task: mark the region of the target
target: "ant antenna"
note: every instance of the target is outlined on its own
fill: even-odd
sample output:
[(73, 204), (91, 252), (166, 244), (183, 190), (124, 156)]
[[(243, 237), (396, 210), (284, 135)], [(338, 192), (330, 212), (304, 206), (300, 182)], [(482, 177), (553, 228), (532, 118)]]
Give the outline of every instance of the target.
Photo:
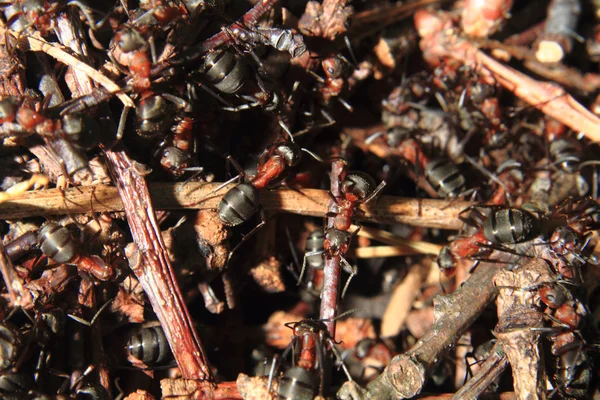
[(333, 322), (338, 320), (350, 314), (361, 311), (365, 312), (368, 310), (360, 308), (354, 308), (356, 309), (351, 309), (342, 313), (339, 315), (333, 318), (327, 319), (323, 319), (320, 321), (327, 322)]
[(285, 132), (286, 132), (292, 142), (294, 142), (294, 137), (289, 128), (280, 118), (278, 122), (280, 126)]
[(277, 364), (278, 364), (278, 356), (276, 353), (273, 357), (270, 370), (269, 372), (269, 376), (267, 388), (267, 389), (268, 394), (271, 390), (273, 378)]
[(305, 148), (301, 148), (301, 151), (303, 151), (308, 154), (312, 157), (317, 161), (323, 163), (324, 161), (322, 158), (315, 153)]
[(386, 132), (382, 131), (378, 131), (380, 132), (376, 132), (368, 137), (369, 138), (365, 139), (365, 143), (366, 145), (370, 145), (374, 140), (386, 134)]
[(77, 316), (71, 314), (67, 314), (67, 316), (76, 321), (84, 325), (91, 327), (95, 323), (97, 319), (107, 306), (109, 306), (112, 302), (112, 300), (108, 300), (96, 313), (93, 317), (91, 321), (89, 322), (84, 319)]
[(350, 57), (352, 61), (352, 63), (349, 62), (347, 63), (351, 65), (356, 69), (358, 65), (358, 62), (356, 58), (348, 35), (344, 35), (344, 40), (346, 45), (349, 52)]
[(465, 159), (471, 164), (479, 171), (499, 185), (504, 189), (510, 203), (512, 204), (512, 198), (509, 190), (507, 186), (494, 174), (493, 174), (485, 168), (477, 163), (475, 160), (466, 154), (464, 154)]

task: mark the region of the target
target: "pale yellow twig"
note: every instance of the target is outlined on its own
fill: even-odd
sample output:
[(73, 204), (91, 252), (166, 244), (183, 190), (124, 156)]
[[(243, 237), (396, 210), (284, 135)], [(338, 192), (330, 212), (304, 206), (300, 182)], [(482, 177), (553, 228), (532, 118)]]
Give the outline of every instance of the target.
[[(362, 227), (358, 234), (360, 236), (368, 238), (382, 242), (398, 248), (397, 252), (404, 251), (404, 254), (399, 254), (397, 255), (416, 254), (438, 255), (442, 247), (441, 245), (428, 242), (406, 239), (383, 230), (371, 227)], [(352, 229), (357, 229), (357, 227), (353, 225)], [(363, 254), (368, 254), (366, 250)]]
[(114, 93), (123, 103), (127, 107), (136, 108), (133, 100), (126, 94), (122, 92), (122, 88), (110, 79), (97, 70), (68, 53), (63, 46), (55, 43), (49, 43), (38, 34), (34, 35), (20, 35), (8, 29), (9, 33), (21, 40), (21, 44), (25, 40), (29, 50), (34, 51), (40, 51), (45, 53), (62, 63), (72, 68), (85, 74), (101, 85), (110, 92)]
[(17, 183), (5, 191), (0, 193), (0, 203), (10, 200), (19, 196), (29, 190), (33, 188), (38, 188), (43, 186), (47, 186), (49, 182), (49, 178), (42, 174), (34, 174), (29, 180)]

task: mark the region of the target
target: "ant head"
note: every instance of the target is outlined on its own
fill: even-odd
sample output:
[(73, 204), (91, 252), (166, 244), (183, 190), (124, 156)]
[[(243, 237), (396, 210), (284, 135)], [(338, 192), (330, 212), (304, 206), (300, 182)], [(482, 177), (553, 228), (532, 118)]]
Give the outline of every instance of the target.
[(290, 167), (294, 166), (298, 164), (301, 158), (301, 151), (300, 147), (293, 142), (289, 142), (287, 143), (281, 143), (277, 145), (274, 151), (275, 154), (281, 156), (284, 160), (286, 164)]
[(326, 59), (322, 61), (322, 66), (328, 79), (336, 79), (341, 77), (343, 72), (343, 64), (341, 59), (337, 56), (333, 56)]
[(569, 252), (573, 251), (578, 247), (579, 239), (579, 235), (571, 228), (567, 226), (559, 226), (553, 233), (550, 238), (550, 243), (553, 250), (557, 253), (563, 255)]
[(567, 298), (566, 292), (560, 285), (552, 284), (545, 284), (540, 288), (538, 292), (541, 300), (545, 304), (550, 308), (557, 308), (566, 302)]
[(132, 27), (124, 27), (122, 30), (118, 31), (113, 40), (115, 40), (117, 46), (122, 52), (127, 53), (138, 50), (141, 50), (147, 43), (138, 30)]
[(437, 264), (444, 275), (448, 276), (452, 276), (456, 270), (457, 263), (455, 258), (452, 254), (449, 247), (445, 245), (440, 251), (436, 260)]
[(325, 241), (324, 246), (326, 250), (331, 249), (335, 251), (338, 250), (344, 246), (347, 246), (352, 235), (349, 232), (334, 228), (331, 228), (326, 230), (325, 237)]
[(358, 201), (361, 201), (367, 198), (373, 191), (377, 185), (374, 179), (369, 174), (359, 171), (348, 172), (342, 183), (341, 191), (348, 198), (349, 195), (353, 197)]

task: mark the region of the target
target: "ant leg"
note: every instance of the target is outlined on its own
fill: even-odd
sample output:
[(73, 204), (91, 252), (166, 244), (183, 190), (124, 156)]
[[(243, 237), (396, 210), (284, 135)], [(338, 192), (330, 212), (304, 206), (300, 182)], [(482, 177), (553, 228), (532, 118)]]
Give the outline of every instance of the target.
[(327, 339), (328, 343), (341, 366), (348, 379), (348, 381), (353, 381), (351, 374), (349, 372), (339, 351), (335, 346), (335, 342), (330, 338)]
[(365, 204), (371, 201), (378, 196), (383, 189), (384, 189), (387, 184), (387, 182), (386, 181), (382, 181), (370, 195), (365, 198), (362, 202), (362, 204)]
[(278, 356), (276, 353), (273, 357), (269, 374), (267, 389), (267, 392), (270, 393), (271, 391), (272, 384), (274, 375), (276, 370), (276, 367), (278, 363)]
[(200, 83), (199, 85), (202, 90), (203, 90), (222, 104), (226, 107), (233, 107), (233, 105), (224, 99), (216, 92), (211, 89), (207, 86), (203, 84)]
[(348, 102), (343, 99), (339, 97), (336, 97), (337, 101), (345, 107), (349, 112), (353, 112), (353, 108)]
[(204, 300), (205, 306), (210, 313), (216, 314), (220, 314), (224, 309), (224, 303), (218, 299), (216, 295), (213, 290), (208, 283), (204, 282), (200, 282), (197, 286)]
[(280, 126), (286, 133), (289, 137), (292, 143), (293, 141), (294, 143), (294, 136), (291, 132), (289, 128), (283, 121), (281, 118), (278, 118), (278, 122)]
[(76, 321), (84, 325), (89, 327), (93, 326), (97, 319), (104, 310), (106, 308), (112, 303), (112, 300), (109, 300), (96, 312), (91, 321), (89, 321), (89, 322), (84, 319), (77, 316), (71, 314), (67, 314), (67, 316)]
[(156, 65), (157, 63), (158, 58), (157, 55), (156, 46), (154, 38), (154, 36), (151, 36), (148, 40), (148, 42), (150, 49), (152, 64), (152, 65)]
[(238, 174), (237, 178), (245, 178), (246, 176), (246, 174), (238, 162), (230, 155), (229, 155), (227, 156), (226, 157), (226, 162), (230, 164), (235, 168), (239, 175)]
[(301, 272), (298, 278), (297, 285), (298, 287), (301, 283), (306, 269), (306, 262), (308, 257), (319, 255), (326, 253), (326, 251), (324, 250), (316, 250), (306, 253), (305, 253), (302, 267)]
[(320, 375), (319, 384), (319, 396), (322, 397), (324, 390), (325, 369), (324, 362), (324, 353), (323, 346), (324, 336), (324, 332), (320, 330), (319, 335), (319, 340), (316, 340), (316, 348), (317, 358), (319, 366), (319, 377)]
[(247, 240), (252, 236), (261, 228), (265, 225), (267, 221), (266, 218), (265, 213), (263, 208), (261, 208), (259, 214), (260, 214), (261, 222), (252, 229), (252, 230), (242, 237), (241, 241), (230, 251), (226, 261), (225, 264), (225, 268), (227, 267), (233, 255), (238, 248)]
[(115, 143), (112, 144), (109, 148), (109, 149), (115, 146), (116, 144), (122, 140), (125, 131), (128, 114), (131, 109), (130, 107), (124, 107), (120, 117), (117, 132), (115, 139)]
[(218, 192), (225, 187), (239, 179), (239, 175), (238, 175), (223, 183), (213, 190), (208, 193), (201, 199), (196, 203), (194, 204), (199, 204), (201, 203), (207, 199), (212, 195)]
[(325, 128), (335, 124), (336, 122), (330, 114), (325, 111), (326, 110), (321, 109), (320, 111), (322, 116), (326, 119), (326, 122), (319, 124), (310, 126), (304, 129), (293, 134), (294, 139), (295, 138), (304, 135), (312, 131)]
[(357, 271), (356, 267), (351, 266), (349, 262), (343, 257), (340, 257), (340, 259), (344, 265), (346, 267), (350, 269), (350, 275), (342, 291), (341, 297), (344, 298), (346, 292), (352, 279), (356, 274), (357, 276)]
[(192, 110), (192, 105), (186, 100), (177, 96), (167, 93), (161, 93), (162, 97), (171, 102), (180, 110), (186, 111), (187, 112), (191, 112)]
[(252, 109), (253, 108), (260, 106), (260, 103), (256, 102), (252, 103), (244, 104), (237, 106), (221, 107), (222, 110), (227, 111), (234, 112), (238, 112)]

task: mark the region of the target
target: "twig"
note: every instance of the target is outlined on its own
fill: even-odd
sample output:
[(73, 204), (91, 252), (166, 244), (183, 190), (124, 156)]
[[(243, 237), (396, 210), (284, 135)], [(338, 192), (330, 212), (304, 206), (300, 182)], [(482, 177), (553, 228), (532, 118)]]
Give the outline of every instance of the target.
[[(116, 188), (104, 185), (74, 187), (63, 191), (57, 189), (49, 189), (15, 195), (11, 200), (0, 204), (0, 219), (12, 219), (36, 216), (62, 215), (95, 212), (123, 211), (123, 204)], [(413, 226), (459, 230), (463, 225), (457, 215), (471, 204), (465, 201), (449, 200), (415, 199), (387, 196), (383, 196), (377, 199), (377, 205), (365, 210), (365, 215), (357, 218), (361, 220), (384, 223), (401, 223)], [(216, 194), (210, 195), (220, 183), (207, 184), (191, 182), (186, 184), (160, 183), (149, 185), (152, 201), (155, 208), (161, 210), (186, 209), (215, 209), (222, 196), (230, 186), (224, 188)], [(302, 194), (294, 190), (282, 189), (261, 193), (261, 203), (266, 211), (277, 211), (308, 216), (321, 217), (326, 214), (329, 199), (326, 190), (302, 189)]]
[[(41, 37), (36, 37), (28, 35), (20, 35), (22, 42), (21, 46), (24, 50), (37, 51), (41, 51), (49, 55), (64, 64), (69, 66), (74, 69), (81, 72), (100, 84), (107, 90), (118, 97), (123, 103), (127, 107), (135, 108), (135, 105), (129, 96), (122, 92), (121, 87), (116, 84), (110, 79), (95, 69), (74, 57), (65, 51), (62, 46), (48, 42)], [(16, 37), (16, 33), (9, 30), (7, 32)]]
[[(341, 270), (341, 255), (333, 256), (325, 252), (325, 259), (323, 283), (323, 287), (321, 295), (320, 318), (326, 320), (325, 324), (331, 337), (335, 339), (335, 318), (337, 314), (338, 293), (340, 284)], [(330, 179), (330, 189), (331, 193), (336, 199), (341, 197), (341, 190), (340, 186), (341, 178), (345, 171), (345, 160), (337, 160), (332, 163), (332, 167)], [(331, 198), (328, 207), (328, 212), (336, 214), (338, 211), (337, 203)], [(327, 228), (333, 228), (335, 217), (328, 217), (327, 224)]]
[(400, 284), (394, 288), (393, 292), (382, 318), (380, 335), (383, 337), (396, 337), (400, 332), (413, 305), (414, 300), (420, 292), (421, 285), (423, 280), (426, 276), (431, 264), (430, 260), (424, 260), (420, 263), (417, 263), (412, 266), (406, 276)]
[(338, 393), (338, 398), (345, 399), (396, 398), (411, 398), (419, 394), (425, 381), (427, 371), (456, 340), (458, 340), (476, 318), (495, 297), (496, 291), (492, 283), (493, 277), (497, 270), (497, 265), (489, 263), (481, 263), (470, 278), (455, 292), (449, 295), (439, 296), (434, 299), (434, 312), (437, 318), (432, 328), (409, 350), (404, 354), (395, 357), (380, 376), (363, 389), (350, 382), (346, 382)]
[(455, 59), (466, 65), (477, 66), (483, 79), (492, 84), (499, 83), (512, 92), (519, 98), (546, 114), (563, 123), (576, 131), (581, 131), (592, 141), (600, 142), (600, 119), (588, 110), (578, 102), (562, 88), (553, 83), (537, 81), (524, 74), (504, 65), (484, 53), (468, 42), (456, 36), (450, 28), (451, 24), (448, 17), (443, 14), (435, 15), (421, 9), (415, 16), (415, 23), (422, 38), (420, 45), (427, 60), (431, 62), (445, 58)]
[(546, 283), (551, 283), (555, 279), (546, 260), (542, 259), (532, 259), (531, 261), (511, 271), (507, 270), (500, 271), (494, 279), (494, 284), (499, 287), (499, 294), (497, 304), (499, 321), (494, 332), (505, 352), (512, 368), (515, 392), (520, 399), (544, 399), (546, 391), (545, 385), (546, 381), (540, 338), (543, 332), (531, 328), (540, 328), (544, 326), (543, 315), (539, 310), (540, 300), (535, 291), (522, 289)]
[(355, 249), (350, 252), (354, 257), (359, 258), (379, 258), (394, 257), (410, 255), (423, 254), (415, 249), (408, 248), (403, 246), (369, 246), (367, 247), (360, 247)]
[(9, 295), (11, 306), (29, 308), (32, 304), (33, 298), (30, 291), (25, 288), (25, 284), (23, 280), (16, 271), (11, 261), (7, 256), (4, 246), (0, 240), (0, 272), (2, 276)]
[(184, 379), (192, 379), (212, 381), (212, 375), (191, 318), (176, 281), (155, 214), (146, 183), (127, 154), (121, 150), (105, 150), (106, 159), (121, 197), (134, 242), (127, 246), (126, 251), (130, 266), (141, 284), (161, 324)]
[[(74, 14), (68, 13), (61, 13), (56, 20), (56, 29), (57, 37), (63, 46), (69, 49), (80, 58), (80, 63), (84, 62), (89, 65), (89, 60), (87, 56), (87, 44), (81, 39), (85, 38), (80, 20), (70, 17)], [(78, 69), (75, 69), (66, 75), (66, 81), (72, 94), (72, 98), (80, 96), (91, 92), (94, 87), (92, 77), (86, 73)]]
[[(438, 255), (442, 247), (441, 245), (428, 242), (406, 239), (383, 230), (372, 227), (362, 227), (358, 235), (364, 237), (376, 240), (391, 245), (403, 248), (407, 251), (413, 251), (409, 254), (421, 254)], [(352, 229), (356, 229), (359, 227), (353, 226)]]
[(478, 398), (484, 391), (495, 379), (501, 375), (508, 365), (508, 360), (502, 348), (502, 344), (496, 343), (492, 349), (491, 354), (481, 366), (478, 372), (458, 390), (452, 398), (454, 400)]
[[(48, 185), (49, 181), (48, 177), (42, 174), (33, 174), (29, 180), (17, 183), (5, 191), (0, 192), (0, 204), (3, 203), (8, 202), (16, 198), (18, 198), (29, 190), (36, 187), (40, 187)], [(36, 193), (34, 192), (28, 192), (31, 193)]]
[(543, 33), (537, 42), (537, 46), (536, 57), (538, 61), (545, 63), (554, 63), (559, 62), (571, 51), (574, 32), (575, 32), (581, 11), (581, 5), (578, 0), (552, 0), (549, 5)]

